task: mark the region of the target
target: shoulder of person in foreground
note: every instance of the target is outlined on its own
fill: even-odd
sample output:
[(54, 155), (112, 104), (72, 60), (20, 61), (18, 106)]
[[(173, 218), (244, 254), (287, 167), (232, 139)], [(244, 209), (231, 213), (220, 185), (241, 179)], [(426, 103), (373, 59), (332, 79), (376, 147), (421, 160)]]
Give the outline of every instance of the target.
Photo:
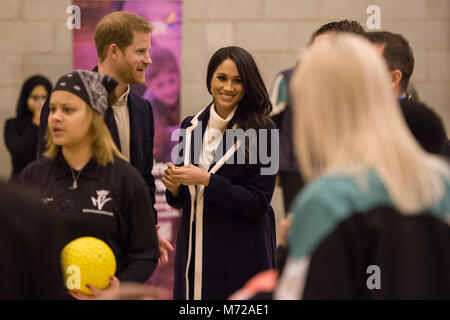
[(376, 174), (373, 170), (365, 170), (358, 174), (353, 175), (343, 172), (336, 172), (325, 174), (313, 181), (296, 197), (290, 210), (294, 214), (291, 226), (288, 233), (288, 246), (290, 249), (290, 255), (294, 255), (297, 258), (310, 254), (318, 243), (343, 220), (358, 212), (363, 212), (380, 205), (392, 205), (390, 198), (383, 184)]
[(2, 254), (7, 258), (7, 268), (1, 268), (3, 280), (0, 292), (0, 299), (69, 299), (63, 286), (62, 273), (59, 258), (60, 251), (64, 245), (63, 224), (59, 219), (58, 215), (42, 204), (32, 190), (23, 186), (12, 184), (7, 184), (0, 182), (0, 203), (3, 208), (0, 213), (0, 246)]

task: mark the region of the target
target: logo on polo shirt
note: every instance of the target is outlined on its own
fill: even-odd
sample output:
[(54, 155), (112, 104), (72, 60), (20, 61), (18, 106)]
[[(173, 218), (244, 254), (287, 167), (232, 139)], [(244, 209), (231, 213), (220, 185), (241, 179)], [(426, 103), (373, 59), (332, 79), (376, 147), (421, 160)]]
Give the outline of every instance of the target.
[(111, 191), (105, 190), (98, 190), (96, 191), (97, 195), (97, 198), (91, 196), (91, 200), (93, 204), (98, 209), (83, 209), (83, 212), (87, 212), (92, 213), (109, 215), (110, 216), (114, 216), (113, 212), (102, 210), (105, 204), (113, 199), (109, 197), (108, 196), (110, 192)]
[(112, 200), (112, 198), (107, 198), (108, 195), (110, 191), (104, 190), (98, 190), (96, 191), (97, 195), (97, 199), (96, 199), (93, 197), (91, 197), (92, 202), (94, 206), (97, 206), (98, 210), (102, 210), (103, 206), (108, 202)]

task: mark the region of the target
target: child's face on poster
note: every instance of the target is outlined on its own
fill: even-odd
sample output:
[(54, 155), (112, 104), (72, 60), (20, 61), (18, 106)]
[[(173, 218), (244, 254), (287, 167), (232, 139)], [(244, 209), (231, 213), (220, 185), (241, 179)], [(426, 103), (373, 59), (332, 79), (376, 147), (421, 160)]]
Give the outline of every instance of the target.
[(179, 87), (180, 89), (179, 80), (179, 73), (174, 71), (163, 71), (153, 77), (149, 79), (149, 83), (148, 87), (150, 91), (154, 94), (157, 99), (167, 105), (173, 105), (177, 103), (179, 96)]

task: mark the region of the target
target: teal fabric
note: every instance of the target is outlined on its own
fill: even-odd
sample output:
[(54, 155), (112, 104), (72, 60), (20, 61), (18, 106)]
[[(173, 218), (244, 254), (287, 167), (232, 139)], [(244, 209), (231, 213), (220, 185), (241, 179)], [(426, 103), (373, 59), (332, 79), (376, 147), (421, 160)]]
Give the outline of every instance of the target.
[(287, 82), (285, 77), (283, 76), (281, 80), (280, 81), (278, 89), (276, 96), (276, 105), (278, 105), (281, 103), (288, 103), (289, 98)]
[[(308, 257), (326, 236), (330, 234), (340, 222), (349, 217), (354, 213), (367, 211), (377, 206), (392, 206), (392, 202), (382, 182), (374, 170), (367, 170), (357, 181), (355, 177), (344, 174), (331, 174), (323, 176), (309, 185), (296, 197), (290, 210), (294, 215), (292, 223), (288, 233), (288, 241), (289, 255), (294, 259)], [(445, 195), (439, 203), (425, 212), (442, 218), (450, 215), (450, 183), (447, 179), (445, 183)]]

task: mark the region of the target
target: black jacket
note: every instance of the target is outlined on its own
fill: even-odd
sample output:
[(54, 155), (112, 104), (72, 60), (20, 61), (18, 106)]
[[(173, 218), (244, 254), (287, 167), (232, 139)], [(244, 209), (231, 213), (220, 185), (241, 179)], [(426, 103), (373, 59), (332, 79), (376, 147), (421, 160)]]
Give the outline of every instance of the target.
[(377, 207), (366, 212), (358, 213), (343, 221), (327, 236), (312, 254), (302, 299), (450, 299), (450, 228), (442, 219), (426, 214), (407, 216), (400, 214), (391, 207)]
[(0, 250), (2, 254), (2, 263), (0, 263), (0, 272), (2, 276), (0, 288), (0, 300), (7, 299), (70, 299), (63, 285), (63, 280), (60, 263), (60, 252), (64, 244), (62, 239), (63, 235), (62, 223), (56, 214), (43, 206), (38, 197), (31, 190), (11, 184), (0, 183), (0, 203), (2, 208), (0, 212)]

